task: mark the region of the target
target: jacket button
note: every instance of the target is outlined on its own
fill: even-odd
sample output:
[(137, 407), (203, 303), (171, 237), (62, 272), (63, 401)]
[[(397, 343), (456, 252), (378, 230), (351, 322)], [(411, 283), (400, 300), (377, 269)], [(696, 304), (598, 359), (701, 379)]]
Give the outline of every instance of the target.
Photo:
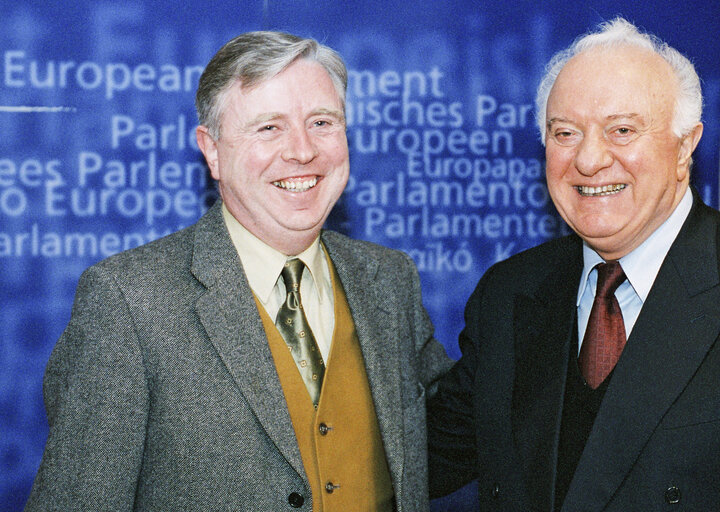
[(294, 492), (288, 496), (288, 501), (290, 505), (294, 508), (299, 508), (303, 506), (304, 502), (304, 498), (301, 494)]
[(500, 493), (500, 489), (498, 484), (496, 483), (495, 483), (492, 488), (490, 493), (493, 498), (498, 498)]
[(318, 427), (320, 435), (326, 436), (330, 429), (325, 423), (320, 423)]
[(340, 487), (340, 485), (335, 485), (331, 482), (329, 482), (325, 484), (325, 489), (328, 494), (332, 494), (333, 493), (335, 489)]
[(670, 486), (665, 492), (665, 501), (669, 504), (676, 504), (680, 502), (681, 497), (681, 493), (679, 488), (675, 486)]

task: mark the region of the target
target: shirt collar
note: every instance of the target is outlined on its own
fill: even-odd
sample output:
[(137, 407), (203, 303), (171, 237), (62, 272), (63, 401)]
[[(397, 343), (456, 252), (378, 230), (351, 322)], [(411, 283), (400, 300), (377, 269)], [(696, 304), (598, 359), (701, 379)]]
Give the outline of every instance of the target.
[[(668, 219), (659, 227), (637, 248), (619, 260), (629, 282), (642, 302), (644, 303), (647, 297), (666, 255), (690, 212), (693, 202), (693, 196), (689, 187), (680, 202)], [(596, 265), (605, 261), (587, 243), (583, 241), (583, 259), (584, 263), (577, 298), (578, 306), (587, 284), (590, 273)]]
[[(222, 209), (223, 217), (233, 243), (241, 262), (251, 288), (263, 304), (267, 304), (278, 280), (285, 262), (290, 258), (262, 241), (245, 228), (227, 209), (223, 202)], [(327, 287), (319, 284), (324, 282), (323, 272), (324, 256), (318, 236), (306, 250), (294, 257), (301, 259), (307, 267), (314, 282), (321, 303), (326, 299)]]

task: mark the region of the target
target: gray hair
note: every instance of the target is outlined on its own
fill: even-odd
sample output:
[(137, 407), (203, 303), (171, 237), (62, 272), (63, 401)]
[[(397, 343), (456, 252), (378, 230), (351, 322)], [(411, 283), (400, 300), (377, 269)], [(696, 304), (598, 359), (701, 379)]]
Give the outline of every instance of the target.
[(570, 59), (578, 54), (593, 48), (609, 48), (627, 46), (643, 48), (658, 54), (670, 65), (678, 81), (679, 88), (675, 102), (672, 129), (676, 136), (682, 137), (688, 134), (701, 119), (703, 99), (699, 78), (691, 61), (679, 52), (651, 34), (640, 32), (636, 26), (620, 16), (611, 21), (600, 24), (597, 31), (588, 33), (576, 39), (570, 47), (555, 54), (546, 67), (546, 72), (538, 87), (535, 101), (537, 125), (540, 131), (541, 141), (545, 144), (546, 128), (546, 111), (548, 99), (552, 88), (561, 70)]
[(277, 75), (298, 59), (306, 59), (317, 62), (328, 72), (344, 108), (347, 83), (347, 70), (341, 57), (335, 51), (313, 39), (303, 38), (282, 32), (266, 31), (256, 31), (242, 34), (226, 43), (209, 62), (200, 78), (195, 102), (199, 123), (207, 127), (210, 134), (216, 141), (220, 136), (220, 120), (226, 94), (231, 87), (239, 81), (243, 87), (253, 87)]

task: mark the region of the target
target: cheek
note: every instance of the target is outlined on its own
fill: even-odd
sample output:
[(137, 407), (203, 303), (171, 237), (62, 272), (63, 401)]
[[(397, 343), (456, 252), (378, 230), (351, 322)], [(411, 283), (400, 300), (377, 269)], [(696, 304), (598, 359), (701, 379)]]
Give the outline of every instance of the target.
[(651, 179), (656, 182), (662, 182), (661, 173), (668, 179), (673, 179), (676, 174), (678, 153), (675, 145), (670, 141), (659, 141), (651, 139), (647, 141), (638, 140), (633, 144), (617, 150), (617, 159), (626, 171), (638, 180)]
[(336, 165), (346, 165), (349, 161), (349, 157), (347, 149), (348, 148), (338, 147), (333, 154), (333, 161), (336, 162)]
[(321, 156), (316, 160), (314, 168), (328, 180), (328, 184), (332, 183), (334, 187), (340, 185), (344, 186), (349, 176), (349, 168), (350, 168), (348, 151), (346, 146), (338, 145), (334, 145), (331, 147), (326, 147), (320, 153)]
[(343, 133), (327, 138), (319, 138), (316, 143), (320, 149), (322, 153), (326, 155), (331, 161), (341, 161), (348, 158), (349, 151), (348, 149), (347, 138)]
[(648, 155), (654, 154), (636, 150), (636, 148), (624, 148), (615, 152), (617, 160), (627, 172), (633, 175), (641, 176), (647, 173), (650, 168), (654, 167), (653, 163), (648, 160)]
[(557, 154), (548, 154), (546, 158), (546, 170), (545, 168), (547, 185), (551, 193), (554, 193), (559, 186), (567, 172), (568, 166), (564, 158), (562, 158)]
[(567, 148), (561, 148), (554, 145), (552, 146), (548, 146), (546, 150), (546, 172), (548, 177), (553, 176), (554, 178), (558, 178), (565, 174), (572, 165), (574, 157), (574, 152)]
[(233, 181), (241, 183), (250, 183), (257, 180), (262, 177), (264, 171), (268, 168), (272, 161), (272, 156), (253, 150), (240, 154), (236, 154), (232, 164), (232, 177)]

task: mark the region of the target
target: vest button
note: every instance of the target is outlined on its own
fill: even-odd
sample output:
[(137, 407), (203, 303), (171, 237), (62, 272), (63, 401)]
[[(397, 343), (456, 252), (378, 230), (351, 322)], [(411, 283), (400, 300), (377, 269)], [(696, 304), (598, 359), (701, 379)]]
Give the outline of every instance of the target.
[(331, 482), (327, 482), (325, 486), (325, 489), (328, 494), (332, 494), (333, 493), (335, 489), (340, 487), (339, 485), (335, 485)]
[(299, 508), (303, 506), (304, 502), (304, 498), (301, 494), (294, 492), (288, 496), (288, 501), (290, 505), (294, 508)]
[(498, 484), (496, 483), (495, 483), (492, 488), (490, 493), (493, 498), (498, 498), (500, 494), (500, 488)]
[(324, 436), (329, 432), (330, 428), (324, 423), (320, 423), (318, 427), (320, 434)]
[(676, 504), (680, 502), (681, 497), (681, 493), (679, 488), (675, 486), (670, 486), (665, 492), (665, 501), (669, 504)]

